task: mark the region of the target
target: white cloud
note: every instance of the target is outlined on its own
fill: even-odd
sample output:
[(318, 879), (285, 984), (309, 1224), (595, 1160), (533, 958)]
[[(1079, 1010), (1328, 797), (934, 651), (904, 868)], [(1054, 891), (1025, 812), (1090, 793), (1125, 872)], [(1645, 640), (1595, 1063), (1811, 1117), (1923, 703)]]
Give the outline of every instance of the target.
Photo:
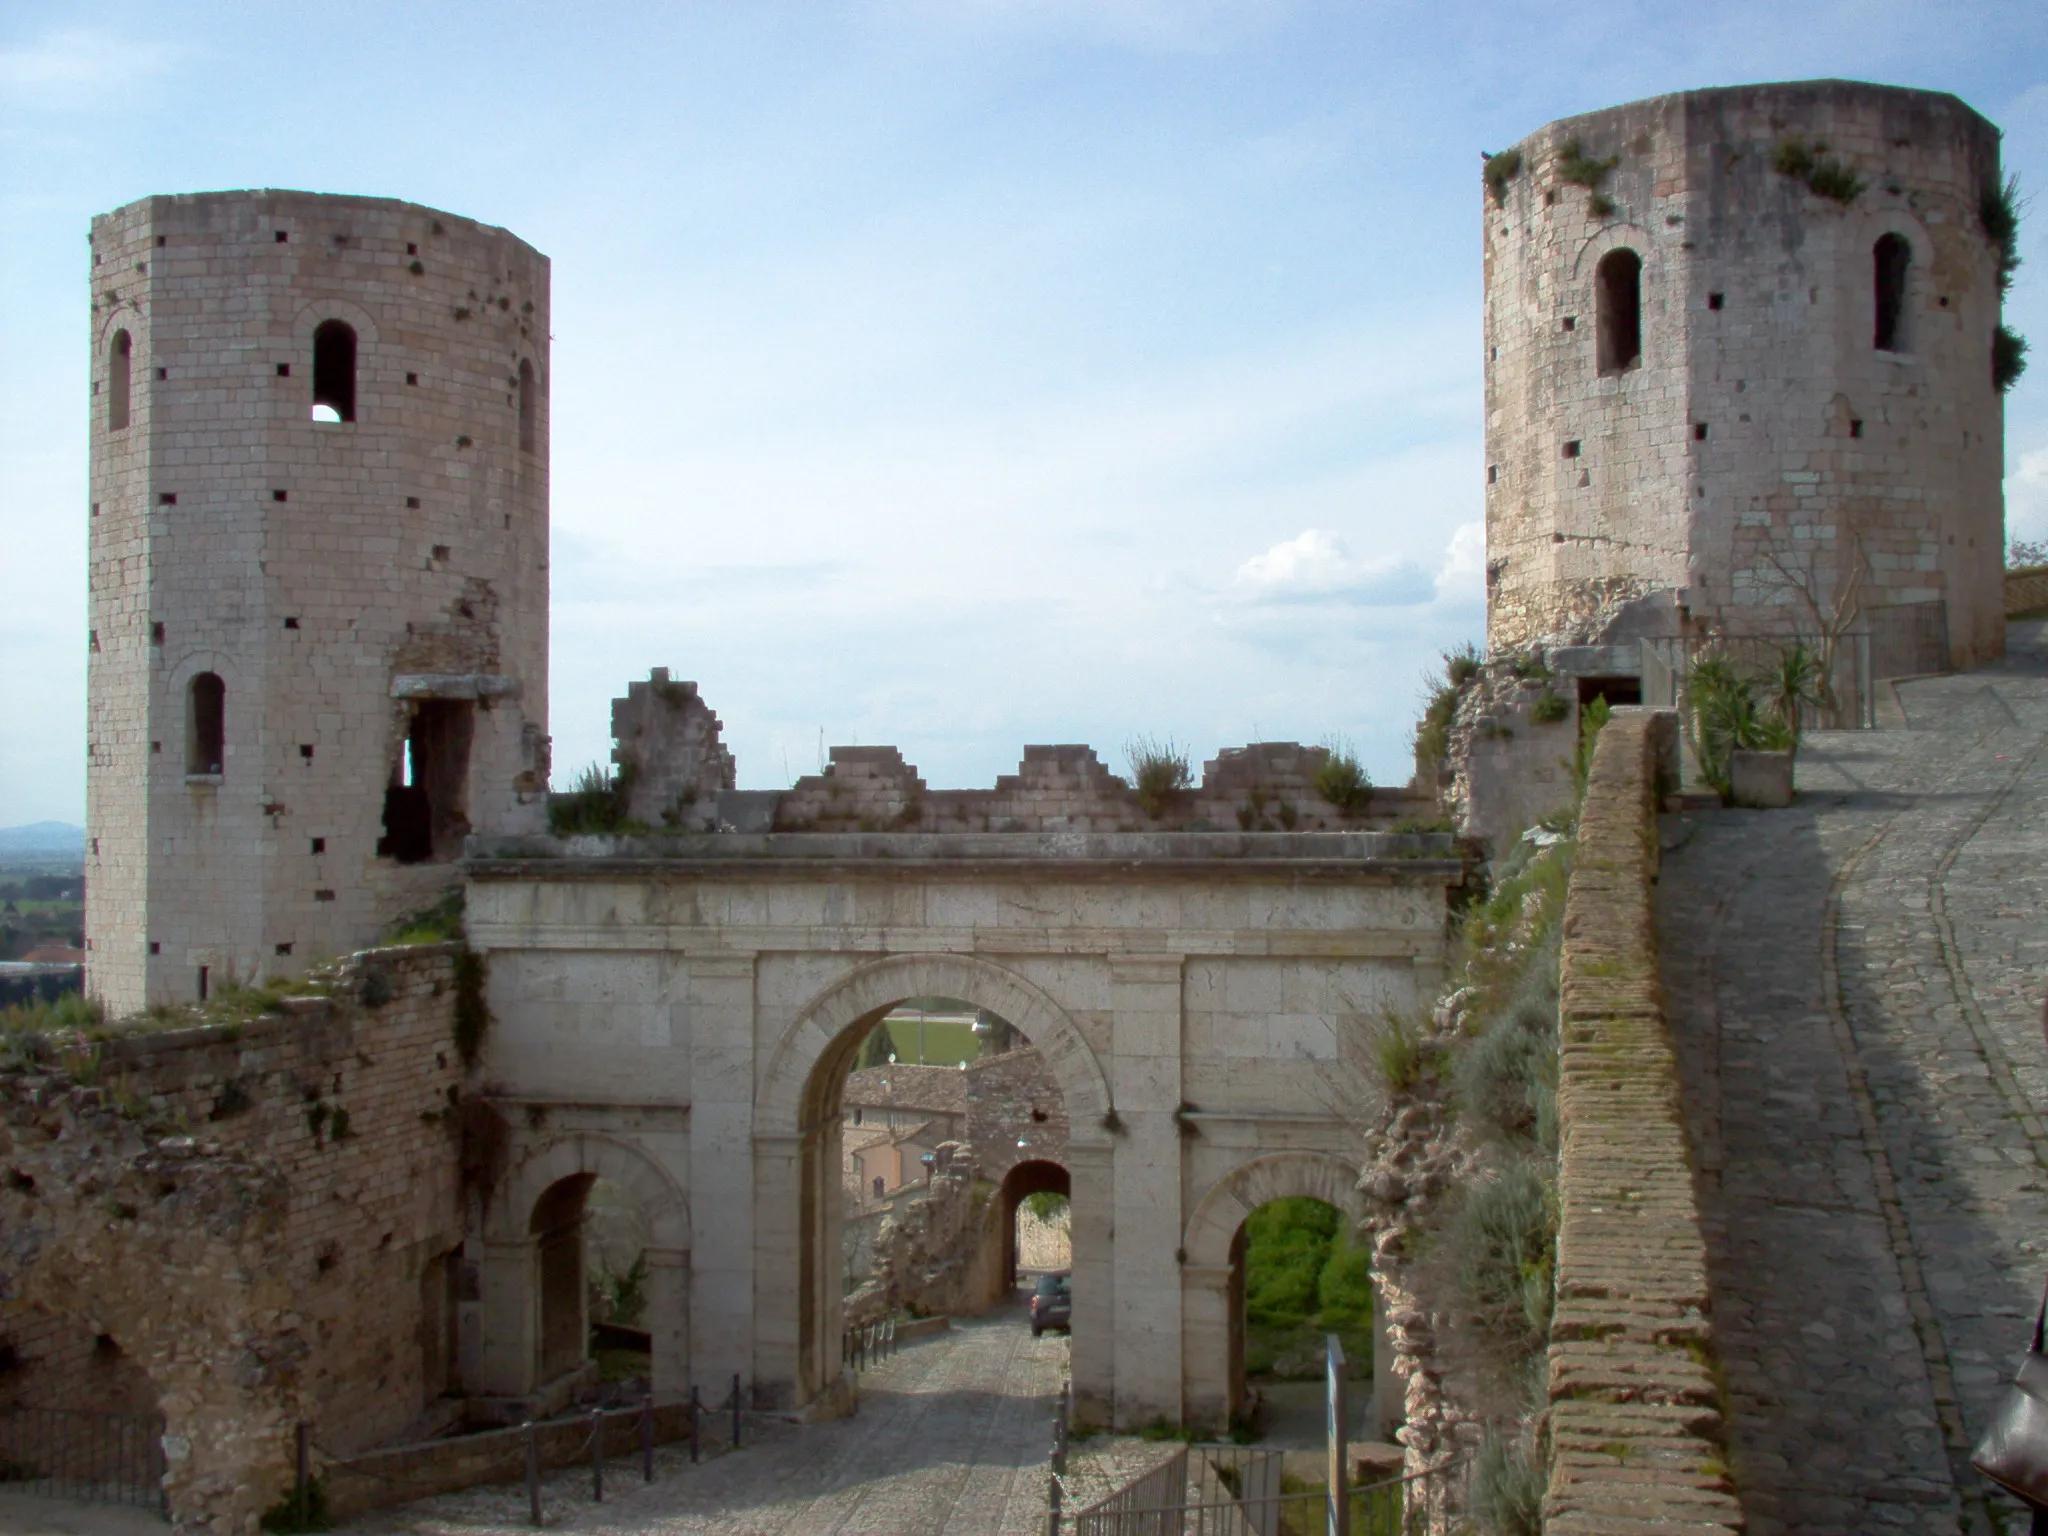
[(2048, 539), (2048, 447), (2020, 453), (2015, 471), (2004, 482), (2006, 501), (2006, 525), (2010, 537), (2032, 540)]
[(1434, 579), (1436, 595), (1439, 602), (1460, 604), (1483, 603), (1485, 592), (1485, 531), (1483, 522), (1462, 523), (1456, 528)]
[(1330, 531), (1310, 528), (1245, 561), (1236, 572), (1233, 591), (1242, 598), (1264, 603), (1340, 603), (1364, 606), (1408, 606), (1430, 601), (1429, 576), (1413, 561), (1399, 556), (1363, 561), (1352, 558), (1340, 537)]

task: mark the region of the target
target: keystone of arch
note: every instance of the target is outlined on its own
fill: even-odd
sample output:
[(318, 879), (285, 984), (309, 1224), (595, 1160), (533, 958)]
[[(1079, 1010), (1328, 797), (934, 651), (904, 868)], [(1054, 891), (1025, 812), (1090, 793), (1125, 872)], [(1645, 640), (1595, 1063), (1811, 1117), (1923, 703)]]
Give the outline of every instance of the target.
[(1618, 223), (1605, 226), (1586, 238), (1575, 255), (1572, 269), (1574, 281), (1590, 282), (1592, 273), (1601, 259), (1612, 250), (1626, 248), (1634, 251), (1643, 262), (1643, 269), (1646, 273), (1651, 269), (1653, 257), (1660, 255), (1648, 231), (1639, 226), (1626, 223)]
[(1102, 1123), (1114, 1102), (1098, 1058), (1072, 1017), (1042, 989), (1009, 969), (977, 957), (947, 954), (906, 954), (864, 963), (806, 1004), (779, 1035), (757, 1096), (755, 1126), (772, 1134), (802, 1130), (804, 1092), (811, 1075), (834, 1041), (853, 1024), (911, 996), (955, 997), (996, 1014), (1022, 1032), (1035, 1048), (1060, 1090), (1069, 1117), (1071, 1146), (1108, 1146)]
[(1326, 1153), (1292, 1151), (1268, 1154), (1249, 1161), (1218, 1180), (1199, 1201), (1187, 1225), (1182, 1243), (1188, 1267), (1223, 1267), (1229, 1265), (1232, 1244), (1240, 1226), (1259, 1207), (1281, 1197), (1309, 1197), (1325, 1201), (1354, 1222), (1363, 1214), (1356, 1187), (1360, 1174), (1358, 1167)]
[(378, 326), (371, 312), (339, 296), (304, 300), (299, 306), (293, 323), (293, 341), (300, 354), (310, 356), (314, 331), (325, 321), (338, 319), (349, 325), (356, 334), (360, 373), (364, 352), (378, 342)]
[(525, 1240), (531, 1214), (544, 1192), (563, 1179), (585, 1174), (604, 1179), (620, 1187), (648, 1222), (650, 1248), (683, 1252), (691, 1246), (688, 1201), (668, 1173), (643, 1150), (626, 1141), (599, 1133), (575, 1131), (561, 1133), (533, 1146), (506, 1175), (492, 1204), (489, 1222), (491, 1241), (514, 1242)]

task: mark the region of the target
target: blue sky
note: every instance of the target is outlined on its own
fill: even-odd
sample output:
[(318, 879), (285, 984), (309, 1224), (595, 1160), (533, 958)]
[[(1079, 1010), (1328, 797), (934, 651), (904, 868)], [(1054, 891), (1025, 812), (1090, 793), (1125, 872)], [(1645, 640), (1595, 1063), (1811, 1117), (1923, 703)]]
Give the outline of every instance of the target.
[[(554, 258), (552, 722), (559, 776), (606, 753), (609, 699), (655, 664), (702, 683), (751, 788), (786, 784), (832, 743), (896, 742), (936, 788), (989, 783), (1031, 742), (1087, 740), (1118, 770), (1133, 735), (1172, 736), (1200, 757), (1256, 737), (1352, 741), (1381, 782), (1402, 780), (1421, 673), (1443, 646), (1482, 635), (1478, 157), (1564, 114), (1690, 86), (1837, 75), (1954, 91), (2005, 129), (2008, 167), (2048, 190), (2048, 5), (2018, 4), (1239, 4), (1224, 0), (913, 0), (868, 4), (617, 6), (15, 4), (0, 16), (0, 822), (83, 818), (88, 219), (143, 194), (264, 185), (397, 196), (507, 226)], [(2048, 536), (2048, 201), (2037, 202), (2009, 315), (2042, 354), (2008, 402), (2009, 517), (2014, 533)]]

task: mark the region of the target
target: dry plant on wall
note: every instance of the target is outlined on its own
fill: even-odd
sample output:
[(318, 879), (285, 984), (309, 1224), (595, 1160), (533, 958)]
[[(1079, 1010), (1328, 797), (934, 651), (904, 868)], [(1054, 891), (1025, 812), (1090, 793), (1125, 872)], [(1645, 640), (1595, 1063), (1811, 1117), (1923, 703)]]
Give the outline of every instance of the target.
[(1823, 569), (1819, 559), (1820, 540), (1812, 541), (1805, 559), (1786, 555), (1773, 533), (1767, 536), (1757, 552), (1802, 607), (1813, 624), (1819, 642), (1815, 662), (1817, 702), (1824, 726), (1831, 728), (1841, 727), (1841, 705), (1832, 686), (1842, 642), (1863, 616), (1863, 595), (1872, 570), (1860, 529), (1850, 520), (1839, 521), (1834, 525), (1837, 560), (1831, 572)]
[(1162, 815), (1173, 795), (1190, 787), (1192, 783), (1192, 768), (1188, 752), (1172, 740), (1140, 736), (1132, 739), (1126, 747), (1135, 797), (1139, 806), (1149, 818), (1157, 819)]

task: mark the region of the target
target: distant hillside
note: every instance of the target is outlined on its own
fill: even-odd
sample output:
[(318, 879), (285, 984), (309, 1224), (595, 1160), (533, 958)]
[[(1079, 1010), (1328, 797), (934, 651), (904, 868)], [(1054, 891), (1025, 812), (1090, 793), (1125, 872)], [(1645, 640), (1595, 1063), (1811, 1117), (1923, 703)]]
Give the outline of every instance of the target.
[(44, 821), (36, 823), (0, 829), (0, 858), (83, 858), (85, 833), (83, 827), (55, 821)]

